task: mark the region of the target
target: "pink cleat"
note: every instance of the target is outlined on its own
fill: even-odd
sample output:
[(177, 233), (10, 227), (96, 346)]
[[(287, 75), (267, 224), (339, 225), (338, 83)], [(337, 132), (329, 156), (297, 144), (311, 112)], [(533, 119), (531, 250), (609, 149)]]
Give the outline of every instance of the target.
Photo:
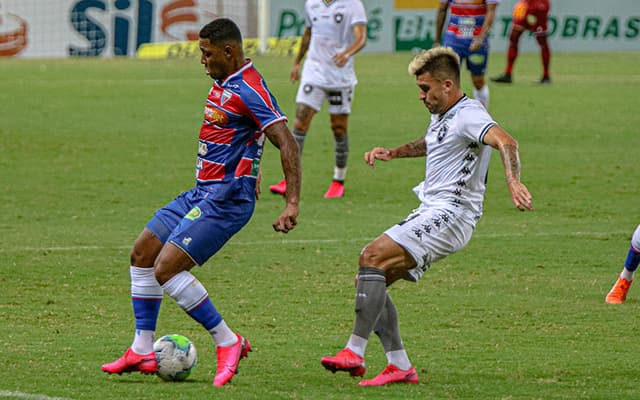
[(213, 381), (213, 385), (219, 387), (224, 385), (230, 381), (238, 372), (238, 365), (241, 359), (248, 356), (248, 352), (252, 351), (250, 343), (247, 339), (237, 334), (236, 335), (238, 340), (236, 344), (224, 347), (219, 346), (216, 348), (217, 360), (217, 365), (216, 374)]
[(359, 356), (349, 349), (345, 348), (336, 354), (336, 356), (329, 356), (321, 358), (321, 362), (324, 367), (334, 373), (337, 371), (348, 371), (352, 377), (361, 376), (365, 375), (366, 369), (363, 357)]
[(324, 198), (328, 199), (331, 198), (339, 198), (344, 196), (345, 189), (344, 186), (344, 182), (335, 180), (333, 180), (330, 186), (327, 191), (324, 195)]
[(386, 368), (382, 372), (372, 379), (368, 380), (363, 380), (358, 384), (361, 386), (381, 386), (393, 383), (411, 383), (415, 384), (418, 383), (418, 376), (414, 367), (412, 367), (408, 370), (402, 370), (392, 364), (388, 364)]
[(119, 374), (139, 371), (143, 374), (154, 374), (157, 370), (157, 362), (155, 353), (153, 352), (145, 354), (136, 354), (130, 347), (122, 357), (111, 363), (105, 364), (101, 367), (102, 371), (112, 374), (116, 373)]
[(285, 179), (284, 179), (275, 185), (270, 185), (269, 189), (272, 193), (281, 195), (285, 195), (287, 187), (287, 184)]
[(621, 304), (625, 302), (627, 294), (631, 285), (633, 281), (626, 280), (620, 276), (610, 291), (607, 295), (605, 299), (606, 303), (611, 304)]

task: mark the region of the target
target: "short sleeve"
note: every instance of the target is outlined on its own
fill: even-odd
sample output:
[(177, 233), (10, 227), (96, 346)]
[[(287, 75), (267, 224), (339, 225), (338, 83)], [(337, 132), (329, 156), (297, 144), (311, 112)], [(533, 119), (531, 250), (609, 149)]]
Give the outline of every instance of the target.
[(472, 141), (484, 144), (484, 137), (490, 128), (497, 124), (481, 105), (476, 107), (468, 107), (462, 108), (459, 112), (460, 131), (463, 136)]
[(274, 96), (267, 87), (263, 79), (248, 81), (244, 81), (244, 87), (242, 91), (242, 99), (246, 106), (251, 117), (261, 130), (265, 129), (270, 125), (278, 121), (287, 121), (286, 117), (281, 111)]
[(367, 25), (367, 17), (365, 9), (361, 1), (356, 0), (353, 7), (352, 12), (351, 26), (358, 25)]

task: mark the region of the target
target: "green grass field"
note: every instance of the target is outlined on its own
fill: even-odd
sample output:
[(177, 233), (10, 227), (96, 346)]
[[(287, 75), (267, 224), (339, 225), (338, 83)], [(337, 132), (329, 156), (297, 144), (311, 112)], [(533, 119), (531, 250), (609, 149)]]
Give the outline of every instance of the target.
[[(0, 397), (34, 400), (69, 399), (610, 399), (638, 399), (637, 367), (640, 289), (634, 287), (623, 306), (606, 305), (603, 299), (622, 267), (632, 233), (639, 221), (637, 181), (640, 115), (637, 99), (640, 88), (640, 53), (553, 54), (551, 87), (530, 84), (540, 73), (538, 54), (522, 54), (515, 69), (515, 85), (491, 87), (491, 114), (521, 143), (522, 177), (534, 196), (535, 213), (520, 213), (511, 206), (498, 153), (493, 156), (483, 216), (468, 247), (433, 266), (418, 285), (402, 281), (392, 287), (406, 347), (421, 378), (421, 384), (362, 389), (345, 374), (332, 374), (322, 368), (318, 359), (343, 347), (352, 328), (354, 280), (360, 248), (418, 205), (411, 188), (423, 179), (424, 159), (399, 160), (368, 168), (361, 155), (375, 145), (395, 146), (423, 135), (429, 117), (406, 70), (411, 54), (359, 55), (357, 62), (359, 80), (350, 131), (351, 152), (346, 198), (328, 201), (321, 198), (333, 174), (333, 144), (325, 110), (314, 119), (304, 151), (301, 213), (298, 227), (287, 236), (273, 232), (271, 226), (283, 206), (282, 198), (268, 194), (267, 186), (281, 179), (277, 150), (267, 143), (263, 165), (263, 196), (249, 225), (203, 267), (194, 270), (231, 327), (251, 339), (254, 349), (231, 384), (219, 389), (211, 386), (216, 361), (210, 336), (168, 299), (163, 303), (157, 334), (181, 333), (194, 340), (200, 363), (186, 383), (166, 383), (151, 375), (106, 376), (99, 366), (118, 357), (130, 343), (133, 331), (128, 272), (130, 246), (152, 213), (180, 191), (192, 187), (198, 129), (209, 82), (197, 60), (149, 62), (116, 59), (64, 60), (1, 60), (0, 67), (0, 331), (1, 344)], [(286, 114), (293, 117), (296, 86), (287, 80), (292, 59), (259, 56), (255, 61)], [(379, 372), (387, 362), (374, 335), (367, 352), (368, 378)], [(502, 72), (505, 55), (496, 53), (491, 60), (489, 76)], [(464, 89), (472, 92), (468, 73), (464, 70)]]

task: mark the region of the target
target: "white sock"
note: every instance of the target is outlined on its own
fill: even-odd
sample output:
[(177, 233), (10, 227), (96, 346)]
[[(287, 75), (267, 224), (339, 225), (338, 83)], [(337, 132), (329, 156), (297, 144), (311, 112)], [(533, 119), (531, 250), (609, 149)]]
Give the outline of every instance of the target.
[(408, 370), (411, 368), (411, 364), (405, 349), (400, 350), (392, 351), (386, 353), (387, 359), (389, 363), (394, 365), (402, 370)]
[(621, 271), (620, 277), (625, 279), (629, 281), (632, 281), (634, 278), (635, 271), (631, 271), (625, 268), (623, 268), (622, 273)]
[[(139, 296), (146, 298), (158, 298), (162, 300), (163, 292), (155, 277), (154, 268), (143, 268), (134, 266), (130, 266), (131, 293), (132, 297)], [(146, 354), (152, 352), (155, 335), (155, 331), (149, 330), (140, 330), (136, 329), (131, 347), (134, 352), (140, 354)]]
[(342, 168), (334, 167), (334, 174), (333, 179), (336, 180), (340, 181), (344, 181), (346, 176), (346, 172), (347, 168), (346, 167)]
[(131, 348), (135, 353), (140, 354), (145, 354), (149, 353), (153, 351), (153, 347), (155, 335), (155, 331), (147, 330), (140, 330), (136, 329), (133, 342)]
[(359, 336), (352, 334), (350, 337), (346, 347), (352, 351), (359, 356), (364, 358), (364, 356), (368, 340)]
[(235, 333), (229, 328), (224, 320), (217, 325), (209, 331), (211, 334), (217, 346), (225, 347), (230, 346), (236, 344), (238, 339)]
[(204, 300), (208, 295), (207, 291), (197, 279), (197, 278), (188, 271), (182, 271), (175, 275), (162, 285), (162, 287), (167, 294), (174, 299), (181, 308), (188, 312), (190, 311)]
[(482, 103), (487, 110), (488, 110), (489, 104), (489, 90), (488, 85), (485, 84), (482, 88), (478, 89), (473, 88), (473, 94), (474, 98)]

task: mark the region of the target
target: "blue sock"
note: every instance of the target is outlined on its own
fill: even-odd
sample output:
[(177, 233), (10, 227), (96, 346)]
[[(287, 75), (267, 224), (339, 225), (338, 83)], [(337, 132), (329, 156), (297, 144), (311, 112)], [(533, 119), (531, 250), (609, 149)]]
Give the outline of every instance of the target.
[(163, 296), (163, 292), (161, 287), (156, 281), (153, 268), (142, 268), (130, 266), (131, 286), (131, 296), (135, 321), (135, 327), (139, 330), (146, 330), (155, 331), (158, 316)]
[(625, 263), (625, 268), (630, 271), (635, 271), (640, 263), (640, 252), (636, 252), (634, 248), (630, 246), (627, 257)]
[(155, 331), (156, 329), (156, 324), (162, 299), (140, 299), (132, 298), (132, 301), (135, 319), (135, 329)]
[(188, 271), (182, 271), (174, 276), (165, 283), (162, 287), (167, 293), (171, 297), (195, 320), (201, 324), (205, 329), (210, 330), (222, 321), (222, 317), (212, 303), (206, 290), (202, 284)]
[(210, 330), (216, 326), (222, 321), (222, 317), (213, 304), (208, 296), (205, 300), (194, 308), (187, 312), (191, 317), (202, 325), (205, 329)]

